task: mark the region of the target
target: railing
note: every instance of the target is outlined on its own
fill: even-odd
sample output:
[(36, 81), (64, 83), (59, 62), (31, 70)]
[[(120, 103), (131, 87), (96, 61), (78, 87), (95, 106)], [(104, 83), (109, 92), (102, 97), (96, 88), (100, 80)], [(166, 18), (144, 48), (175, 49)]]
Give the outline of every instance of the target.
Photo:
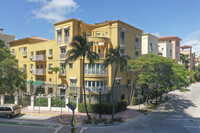
[(88, 91), (89, 89), (92, 93), (95, 92), (100, 92), (100, 88), (101, 90), (101, 92), (107, 92), (107, 86), (103, 86), (101, 87), (84, 87), (86, 88), (86, 92), (90, 92)]
[(69, 88), (68, 86), (69, 91), (69, 95), (77, 95), (77, 87), (70, 86)]
[(99, 57), (100, 58), (104, 58), (104, 54), (102, 53), (98, 53)]
[(45, 60), (45, 55), (34, 55), (36, 56), (32, 56), (32, 60), (35, 61), (40, 61)]
[(66, 53), (60, 53), (60, 59), (65, 59), (66, 57)]
[(33, 72), (31, 73), (36, 74), (40, 74), (38, 75), (46, 74), (46, 70), (44, 69), (35, 69), (31, 71)]
[(65, 43), (69, 43), (69, 39), (71, 39), (69, 37), (65, 37)]
[(99, 69), (101, 70), (85, 70), (85, 75), (107, 75), (107, 69), (103, 70)]
[(27, 51), (23, 51), (22, 54), (23, 56), (27, 56)]
[(62, 69), (60, 73), (60, 75), (66, 75), (66, 69)]
[(58, 39), (57, 42), (58, 44), (62, 44), (62, 39)]
[(135, 42), (135, 47), (136, 49), (140, 49), (140, 44), (137, 42)]
[(124, 38), (120, 38), (120, 44), (125, 44), (125, 39)]

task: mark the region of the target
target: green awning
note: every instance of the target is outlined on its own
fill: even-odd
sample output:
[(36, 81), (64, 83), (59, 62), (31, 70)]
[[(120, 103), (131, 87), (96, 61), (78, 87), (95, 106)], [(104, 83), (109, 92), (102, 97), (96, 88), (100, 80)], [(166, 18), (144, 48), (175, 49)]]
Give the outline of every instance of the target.
[(25, 84), (29, 84), (34, 81), (32, 80), (27, 81)]
[(32, 85), (40, 86), (41, 85), (45, 82), (43, 81), (35, 81)]

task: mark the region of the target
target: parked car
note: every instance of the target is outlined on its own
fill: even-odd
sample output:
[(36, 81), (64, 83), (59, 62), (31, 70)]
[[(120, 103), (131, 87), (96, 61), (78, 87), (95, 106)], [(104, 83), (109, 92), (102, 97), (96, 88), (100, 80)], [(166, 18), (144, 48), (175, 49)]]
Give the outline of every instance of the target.
[(21, 107), (19, 105), (11, 104), (3, 104), (5, 105), (0, 105), (0, 116), (6, 116), (6, 118), (10, 119), (12, 117), (16, 115), (21, 113)]

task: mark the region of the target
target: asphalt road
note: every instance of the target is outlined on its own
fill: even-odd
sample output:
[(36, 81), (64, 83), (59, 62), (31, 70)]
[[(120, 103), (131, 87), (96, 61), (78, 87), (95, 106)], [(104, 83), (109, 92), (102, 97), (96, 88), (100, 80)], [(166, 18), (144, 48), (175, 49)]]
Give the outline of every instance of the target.
[(32, 127), (18, 126), (10, 125), (0, 125), (0, 133), (53, 133), (56, 131), (53, 129), (48, 128)]
[(82, 133), (134, 133), (132, 132), (139, 133), (200, 133), (200, 83), (196, 83), (187, 88), (191, 91), (184, 93), (177, 91), (175, 91), (169, 94), (174, 98), (147, 115), (145, 115), (135, 118), (135, 119), (123, 124), (115, 126), (105, 127), (85, 127)]

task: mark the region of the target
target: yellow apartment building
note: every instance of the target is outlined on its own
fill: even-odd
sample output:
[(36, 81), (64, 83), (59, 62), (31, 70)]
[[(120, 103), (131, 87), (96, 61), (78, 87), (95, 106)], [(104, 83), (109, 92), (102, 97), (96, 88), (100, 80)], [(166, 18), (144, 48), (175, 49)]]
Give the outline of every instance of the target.
[[(83, 74), (82, 67), (82, 59), (78, 59), (77, 61), (65, 64), (66, 56), (67, 51), (71, 49), (70, 44), (74, 36), (86, 33), (88, 41), (92, 41), (94, 44), (91, 49), (96, 52), (100, 56), (100, 60), (96, 61), (93, 65), (89, 65), (89, 61), (87, 59), (85, 62), (85, 84), (86, 90), (92, 90), (92, 102), (95, 103), (99, 101), (99, 87), (102, 91), (102, 102), (110, 102), (110, 96), (111, 86), (113, 82), (114, 72), (115, 65), (110, 66), (105, 70), (103, 70), (103, 63), (105, 59), (105, 55), (108, 51), (109, 48), (115, 48), (118, 46), (122, 47), (120, 51), (121, 55), (129, 55), (133, 59), (138, 58), (141, 54), (141, 42), (142, 30), (132, 26), (119, 20), (109, 21), (93, 24), (89, 24), (85, 23), (81, 20), (73, 19), (74, 18), (59, 22), (54, 24), (55, 28), (55, 40), (51, 40), (39, 37), (30, 37), (22, 39), (17, 40), (10, 42), (10, 49), (12, 53), (18, 61), (19, 67), (23, 69), (27, 74), (27, 91), (33, 94), (37, 94), (39, 92), (45, 95), (63, 95), (68, 96), (72, 94), (76, 97), (80, 98), (80, 102), (84, 101), (83, 100), (82, 79)], [(133, 87), (134, 89), (135, 77), (132, 72), (119, 72), (117, 76), (114, 91), (114, 101), (117, 101), (125, 99), (129, 100)], [(61, 72), (56, 75), (55, 72), (48, 71), (50, 67), (59, 67), (63, 68)], [(41, 84), (41, 89), (33, 84)], [(56, 79), (57, 83), (58, 87), (56, 87)], [(86, 91), (88, 97), (89, 92)]]

